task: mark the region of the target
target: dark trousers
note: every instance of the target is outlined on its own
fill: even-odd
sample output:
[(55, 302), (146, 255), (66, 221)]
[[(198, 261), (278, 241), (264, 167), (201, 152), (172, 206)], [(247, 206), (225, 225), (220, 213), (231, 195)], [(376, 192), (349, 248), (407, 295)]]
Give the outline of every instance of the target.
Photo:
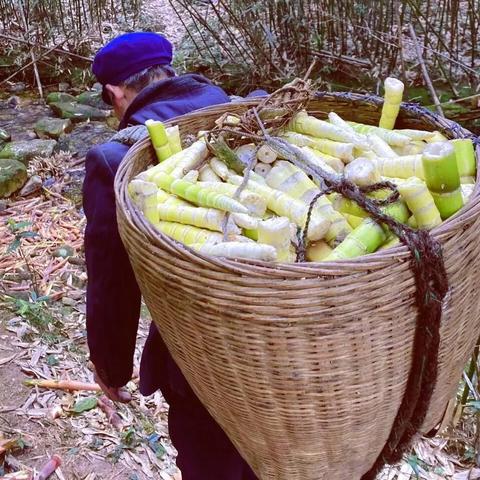
[(169, 417), (169, 431), (172, 442), (178, 452), (177, 465), (182, 473), (182, 480), (256, 480), (256, 477), (248, 465), (239, 454), (227, 436), (203, 406), (195, 395), (187, 400), (173, 401), (170, 406)]
[(169, 426), (169, 433), (173, 444), (178, 451), (177, 464), (182, 473), (182, 480), (257, 480), (256, 476), (217, 423), (202, 404), (191, 388), (184, 376), (168, 351), (155, 326), (152, 323), (142, 356), (140, 389), (143, 394), (150, 395), (159, 388), (170, 407), (168, 418)]

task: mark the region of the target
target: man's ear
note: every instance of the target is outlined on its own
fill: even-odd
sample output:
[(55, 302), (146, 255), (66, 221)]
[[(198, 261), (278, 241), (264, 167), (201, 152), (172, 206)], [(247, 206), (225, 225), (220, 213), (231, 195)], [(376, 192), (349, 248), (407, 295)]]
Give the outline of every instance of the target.
[(108, 84), (106, 84), (105, 87), (111, 99), (113, 105), (114, 102), (118, 104), (119, 103), (124, 99), (125, 95), (124, 89), (122, 87), (114, 85)]

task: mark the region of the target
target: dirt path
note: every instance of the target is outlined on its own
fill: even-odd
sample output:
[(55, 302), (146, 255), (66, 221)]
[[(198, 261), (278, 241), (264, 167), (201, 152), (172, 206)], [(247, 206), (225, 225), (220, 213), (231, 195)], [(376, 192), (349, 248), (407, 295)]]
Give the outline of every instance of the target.
[[(4, 308), (0, 312), (0, 417), (0, 438), (20, 440), (25, 448), (13, 452), (5, 458), (4, 471), (0, 470), (0, 476), (9, 471), (26, 471), (40, 468), (53, 453), (62, 457), (63, 463), (57, 475), (57, 479), (137, 479), (158, 478), (173, 480), (177, 471), (174, 462), (175, 452), (168, 439), (166, 420), (168, 408), (159, 394), (145, 399), (140, 397), (133, 381), (129, 386), (135, 398), (131, 405), (117, 407), (125, 426), (121, 432), (116, 431), (98, 407), (77, 415), (72, 412), (79, 401), (96, 396), (85, 392), (75, 393), (37, 389), (24, 386), (23, 380), (33, 377), (75, 379), (91, 381), (91, 373), (88, 369), (87, 354), (83, 329), (76, 321), (69, 325), (70, 338), (64, 339), (59, 344), (51, 345), (40, 339), (31, 341), (21, 334), (26, 331), (24, 322)], [(79, 328), (76, 333), (70, 328), (75, 322)], [(53, 419), (53, 412), (60, 416)]]

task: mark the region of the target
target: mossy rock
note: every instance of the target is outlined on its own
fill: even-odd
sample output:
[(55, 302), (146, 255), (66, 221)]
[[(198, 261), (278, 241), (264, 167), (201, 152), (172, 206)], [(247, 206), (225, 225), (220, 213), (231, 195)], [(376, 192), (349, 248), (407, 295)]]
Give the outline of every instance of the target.
[(52, 92), (47, 96), (46, 101), (46, 103), (49, 104), (61, 102), (75, 102), (77, 99), (73, 96), (67, 93), (61, 92)]
[(26, 166), (22, 163), (14, 159), (0, 159), (0, 198), (8, 197), (17, 191), (21, 189), (26, 182), (28, 177)]
[(35, 157), (39, 156), (42, 157), (50, 157), (54, 152), (55, 147), (57, 143), (55, 140), (49, 140), (35, 139), (33, 140), (28, 140), (11, 142), (5, 145), (5, 146), (0, 152), (0, 158), (9, 159), (14, 159), (21, 162), (26, 165)]
[(105, 103), (102, 98), (101, 92), (95, 91), (87, 91), (80, 94), (76, 97), (77, 102), (84, 105), (88, 105), (102, 110), (110, 110), (112, 107)]
[(107, 141), (115, 134), (115, 130), (111, 129), (103, 122), (90, 121), (76, 125), (74, 129), (70, 134), (60, 137), (57, 147), (59, 151), (67, 151), (80, 157), (84, 157), (89, 149), (95, 145), (103, 143)]
[(63, 134), (71, 132), (73, 128), (73, 124), (70, 119), (64, 119), (45, 117), (37, 121), (34, 128), (35, 132), (39, 138), (44, 139), (52, 138), (53, 139), (57, 139)]
[(70, 119), (73, 123), (82, 122), (90, 120), (104, 120), (108, 117), (110, 112), (99, 109), (88, 105), (84, 105), (74, 102), (58, 102), (50, 104), (50, 106), (55, 114), (61, 118), (66, 119)]

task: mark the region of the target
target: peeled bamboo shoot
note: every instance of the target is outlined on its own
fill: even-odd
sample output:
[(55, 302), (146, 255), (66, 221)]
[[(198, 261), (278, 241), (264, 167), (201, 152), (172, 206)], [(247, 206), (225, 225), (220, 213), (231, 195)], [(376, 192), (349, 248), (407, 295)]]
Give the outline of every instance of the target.
[(303, 111), (296, 114), (290, 124), (290, 128), (296, 132), (309, 135), (320, 138), (324, 138), (338, 142), (351, 143), (360, 147), (364, 145), (364, 143), (359, 141), (357, 135), (350, 131), (342, 129), (342, 128), (312, 116)]
[(345, 178), (359, 186), (364, 187), (374, 184), (380, 181), (380, 174), (375, 163), (365, 158), (359, 157), (345, 167), (344, 174)]
[(385, 80), (384, 86), (385, 90), (384, 95), (384, 104), (383, 104), (379, 127), (389, 129), (393, 129), (399, 112), (403, 94), (404, 85), (400, 80), (390, 77)]
[(397, 186), (399, 192), (409, 208), (414, 215), (418, 228), (421, 228), (429, 230), (441, 224), (442, 220), (433, 198), (428, 189), (425, 183), (416, 177), (411, 177), (411, 178)]
[(476, 177), (476, 161), (473, 143), (471, 139), (467, 138), (468, 139), (455, 139), (450, 142), (453, 144), (455, 150), (456, 158), (459, 174), (461, 177), (470, 176)]
[(399, 156), (394, 158), (378, 158), (373, 161), (377, 166), (381, 176), (390, 177), (396, 177), (406, 179), (415, 176), (423, 180), (424, 178), (424, 171), (422, 159), (422, 154), (416, 155)]
[(277, 252), (273, 246), (259, 243), (249, 243), (230, 241), (232, 242), (223, 242), (215, 244), (192, 244), (189, 246), (203, 254), (208, 255), (229, 258), (235, 258), (255, 260), (270, 262), (277, 260)]
[(448, 218), (459, 210), (463, 205), (463, 201), (460, 186), (460, 180), (454, 146), (449, 142), (436, 142), (428, 145), (422, 156), (422, 162), (427, 186), (431, 193), (442, 218), (443, 219)]
[[(374, 252), (386, 241), (388, 229), (382, 226), (369, 217), (364, 220), (361, 224), (348, 235), (342, 243), (335, 248), (329, 256), (325, 258), (325, 261), (333, 261), (356, 257)], [(408, 210), (401, 201), (383, 208), (384, 212), (402, 223), (407, 221), (408, 217)]]
[(200, 206), (214, 208), (224, 211), (243, 213), (248, 213), (248, 209), (234, 199), (227, 196), (208, 189), (203, 188), (197, 183), (191, 183), (181, 179), (175, 179), (167, 174), (161, 173), (155, 177), (156, 185), (169, 192)]
[(160, 121), (153, 120), (149, 119), (145, 123), (150, 136), (151, 141), (155, 151), (158, 161), (161, 162), (172, 156), (173, 152), (169, 143), (168, 138), (164, 124)]
[(348, 122), (353, 128), (355, 132), (360, 133), (365, 135), (369, 134), (373, 134), (377, 136), (386, 142), (391, 146), (402, 146), (408, 144), (411, 138), (406, 135), (399, 133), (396, 131), (374, 126), (353, 122)]

